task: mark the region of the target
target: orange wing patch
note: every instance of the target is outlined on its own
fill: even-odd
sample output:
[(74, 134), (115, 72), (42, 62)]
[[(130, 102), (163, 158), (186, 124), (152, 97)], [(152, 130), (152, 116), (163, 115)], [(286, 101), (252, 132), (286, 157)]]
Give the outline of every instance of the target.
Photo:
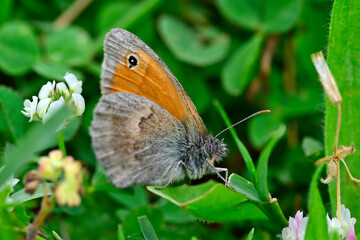
[(202, 133), (206, 131), (205, 127), (202, 120), (197, 111), (196, 108), (190, 98), (182, 87), (181, 85), (181, 90), (186, 100), (191, 112), (195, 119), (199, 127), (200, 131)]
[(201, 132), (205, 131), (202, 121), (190, 99), (186, 94), (180, 85), (180, 87), (182, 92), (180, 92), (164, 68), (146, 52), (140, 49), (137, 55), (138, 61), (138, 65), (131, 68), (127, 65), (128, 60), (128, 56), (121, 56), (119, 61), (114, 68), (114, 74), (110, 81), (109, 93), (114, 93), (120, 91), (136, 94), (147, 98), (165, 109), (178, 119), (183, 122), (187, 120), (193, 121), (192, 117), (194, 116), (196, 122)]

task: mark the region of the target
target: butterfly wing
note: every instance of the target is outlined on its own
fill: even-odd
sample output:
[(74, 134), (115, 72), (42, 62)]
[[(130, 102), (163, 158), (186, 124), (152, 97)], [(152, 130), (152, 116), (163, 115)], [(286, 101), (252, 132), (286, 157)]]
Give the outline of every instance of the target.
[[(123, 29), (113, 29), (107, 35), (105, 40), (104, 49), (105, 55), (102, 67), (102, 76), (101, 87), (103, 95), (119, 92), (127, 92), (143, 96), (157, 104), (168, 111), (172, 115), (180, 121), (184, 123), (193, 131), (206, 132), (205, 127), (194, 105), (176, 78), (157, 54), (139, 38), (133, 34)], [(132, 67), (129, 61), (130, 57), (135, 57), (137, 65)]]
[(166, 183), (171, 175), (175, 173), (175, 179), (183, 178), (184, 175), (183, 168), (176, 167), (181, 157), (186, 150), (186, 139), (184, 125), (167, 111), (148, 99), (134, 94), (123, 92), (119, 92), (102, 96), (94, 111), (94, 117), (91, 128), (91, 133), (93, 145), (97, 159), (101, 161), (111, 182), (116, 186), (121, 188), (136, 184), (150, 184), (155, 185)]

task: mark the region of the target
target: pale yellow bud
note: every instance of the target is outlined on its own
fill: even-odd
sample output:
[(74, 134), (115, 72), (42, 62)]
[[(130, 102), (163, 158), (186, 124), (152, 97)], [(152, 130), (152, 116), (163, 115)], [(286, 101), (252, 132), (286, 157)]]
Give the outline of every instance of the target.
[(311, 55), (311, 58), (316, 69), (319, 75), (320, 81), (328, 97), (332, 104), (336, 104), (341, 103), (342, 99), (336, 83), (334, 78), (325, 60), (322, 52), (318, 52)]

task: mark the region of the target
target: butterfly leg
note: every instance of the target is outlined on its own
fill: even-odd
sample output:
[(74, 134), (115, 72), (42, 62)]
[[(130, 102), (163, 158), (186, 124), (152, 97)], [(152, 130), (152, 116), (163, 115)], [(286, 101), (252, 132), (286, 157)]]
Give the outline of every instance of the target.
[[(225, 183), (226, 188), (228, 186), (230, 186), (234, 191), (235, 189), (235, 188), (228, 180), (228, 169), (226, 168), (219, 168), (214, 166), (209, 162), (212, 167), (220, 179), (222, 179)], [(219, 173), (221, 172), (225, 172), (225, 178)]]
[(183, 161), (179, 161), (178, 163), (171, 173), (169, 180), (163, 187), (157, 187), (154, 189), (158, 190), (162, 190), (168, 187), (168, 186), (174, 179), (176, 175), (177, 170), (180, 165), (181, 164), (185, 166), (187, 169), (188, 167)]
[(221, 172), (225, 172), (225, 181), (226, 179), (225, 184), (228, 185), (229, 184), (227, 180), (228, 178), (228, 169), (226, 168), (221, 168), (215, 167), (216, 170), (220, 173)]

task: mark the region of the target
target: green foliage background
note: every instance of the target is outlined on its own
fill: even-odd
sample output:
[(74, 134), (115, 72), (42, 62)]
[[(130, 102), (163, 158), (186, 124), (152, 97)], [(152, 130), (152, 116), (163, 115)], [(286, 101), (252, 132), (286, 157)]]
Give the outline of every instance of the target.
[[(55, 120), (46, 126), (36, 123), (27, 123), (27, 119), (20, 113), (25, 99), (37, 94), (43, 84), (53, 80), (62, 81), (66, 72), (74, 73), (83, 83), (83, 95), (86, 101), (86, 110), (82, 118), (74, 120), (64, 132), (68, 154), (82, 161), (85, 168), (85, 194), (79, 207), (71, 208), (57, 206), (41, 229), (51, 239), (55, 239), (51, 231), (55, 231), (65, 239), (142, 239), (157, 235), (158, 239), (235, 239), (244, 238), (255, 227), (253, 239), (273, 239), (286, 224), (286, 219), (300, 209), (310, 212), (319, 210), (321, 215), (334, 209), (334, 200), (331, 207), (327, 187), (317, 183), (320, 176), (326, 176), (322, 167), (311, 180), (315, 169), (313, 162), (324, 155), (324, 120), (325, 104), (323, 91), (309, 55), (320, 50), (327, 51), (332, 2), (328, 0), (270, 0), (236, 1), (232, 0), (166, 1), (162, 0), (122, 1), (114, 0), (92, 1), (83, 10), (71, 0), (27, 1), (1, 0), (0, 5), (0, 145), (2, 149), (1, 167), (6, 162), (13, 167), (0, 177), (0, 187), (12, 173), (21, 180), (27, 171), (36, 167), (36, 159), (56, 147), (56, 135), (46, 130), (57, 125)], [(115, 189), (107, 180), (92, 151), (88, 130), (92, 119), (92, 111), (100, 96), (99, 79), (103, 55), (102, 46), (105, 34), (113, 27), (125, 28), (138, 36), (157, 52), (178, 79), (192, 99), (210, 132), (215, 134), (225, 128), (226, 114), (218, 114), (222, 106), (233, 123), (260, 109), (271, 109), (271, 113), (255, 117), (231, 131), (234, 137), (235, 130), (257, 166), (256, 170), (239, 140), (234, 141), (229, 131), (222, 135), (231, 152), (221, 165), (233, 173), (232, 180), (240, 186), (237, 194), (212, 181), (216, 176), (207, 176), (200, 180), (184, 182), (192, 185), (206, 183), (195, 187), (183, 186), (162, 191), (138, 186), (125, 189)], [(1, 239), (15, 239), (24, 235), (25, 227), (37, 213), (40, 201), (18, 193), (24, 186), (18, 182), (11, 198), (16, 201), (10, 214), (5, 200), (12, 189), (1, 187), (0, 208)], [(359, 69), (359, 45), (352, 39), (354, 60), (355, 69)], [(79, 15), (72, 20), (66, 9), (79, 10)], [(279, 200), (274, 204), (269, 204), (269, 192)], [(359, 178), (359, 171), (356, 167), (351, 173)], [(155, 232), (143, 233), (151, 225)], [(308, 205), (310, 188), (313, 202)], [(351, 198), (351, 191), (346, 191), (347, 198)], [(76, 1), (85, 5), (88, 1)], [(348, 86), (356, 90), (356, 84)], [(137, 218), (144, 215), (148, 218)]]

